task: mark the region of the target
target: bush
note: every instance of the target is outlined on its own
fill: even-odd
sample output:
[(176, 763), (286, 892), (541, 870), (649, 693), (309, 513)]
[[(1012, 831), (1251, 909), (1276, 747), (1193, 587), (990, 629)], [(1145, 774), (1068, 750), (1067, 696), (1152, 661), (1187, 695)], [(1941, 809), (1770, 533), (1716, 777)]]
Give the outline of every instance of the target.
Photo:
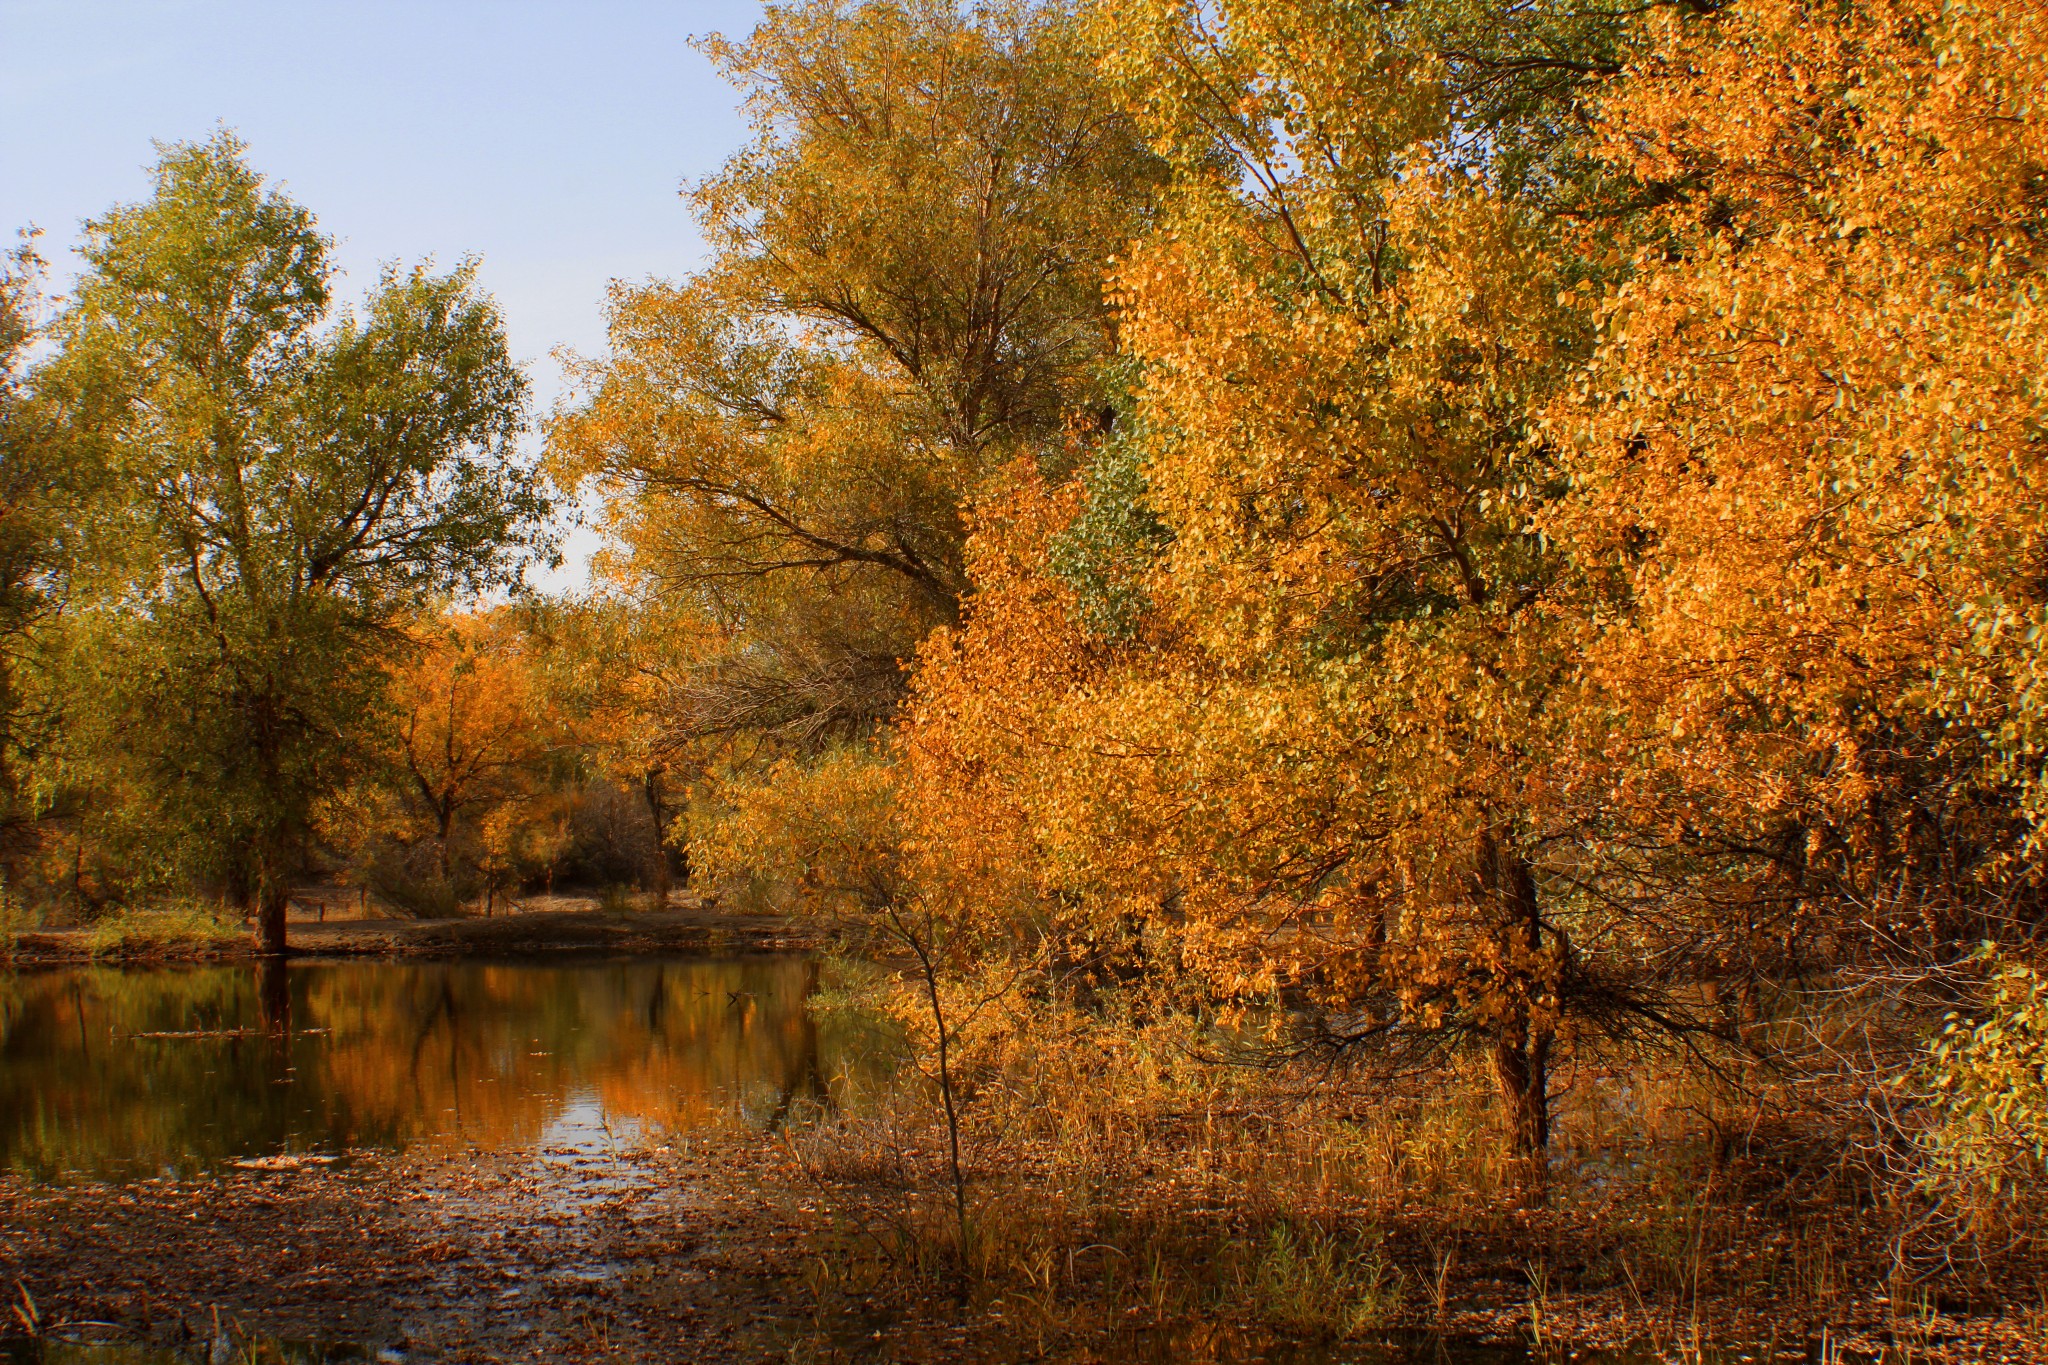
[(1929, 1048), (1923, 1071), (1936, 1121), (1921, 1137), (1939, 1175), (1958, 1178), (1993, 1195), (2004, 1196), (2040, 1181), (2048, 1169), (2048, 981), (2032, 968), (2016, 962), (2002, 962), (1994, 970), (1981, 1021), (1951, 1013)]
[(463, 889), (451, 881), (437, 876), (412, 875), (404, 867), (380, 862), (371, 867), (364, 879), (367, 889), (383, 903), (405, 916), (418, 919), (434, 919), (458, 917), (465, 914)]
[(10, 884), (0, 880), (0, 958), (10, 957), (14, 949), (16, 935), (40, 925), (42, 917), (36, 908), (31, 906)]
[(247, 935), (240, 916), (215, 904), (185, 900), (154, 908), (123, 907), (101, 917), (88, 928), (87, 942), (93, 956), (118, 956), (174, 947), (203, 947), (239, 941)]
[(441, 875), (436, 851), (427, 844), (405, 845), (386, 841), (374, 845), (352, 871), (352, 876), (384, 905), (403, 916), (419, 919), (456, 918), (466, 913), (464, 902), (477, 893), (479, 886)]

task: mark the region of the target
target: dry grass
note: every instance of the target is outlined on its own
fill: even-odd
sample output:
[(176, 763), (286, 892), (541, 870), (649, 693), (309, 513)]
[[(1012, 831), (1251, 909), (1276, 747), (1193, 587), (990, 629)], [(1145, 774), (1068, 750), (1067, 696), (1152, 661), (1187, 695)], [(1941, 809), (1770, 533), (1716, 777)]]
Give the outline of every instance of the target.
[(2034, 1222), (1996, 1247), (1933, 1236), (1922, 1196), (1881, 1171), (1819, 1110), (1780, 1090), (1715, 1081), (1650, 1057), (1565, 1074), (1546, 1204), (1526, 1209), (1497, 1138), (1491, 1088), (1476, 1068), (1399, 1086), (1331, 1072), (1245, 1069), (1205, 1057), (1207, 1038), (1185, 1020), (1081, 1010), (1023, 1001), (967, 1041), (966, 1125), (972, 1196), (964, 1240), (946, 1208), (938, 1129), (929, 1089), (912, 1065), (784, 1133), (818, 1210), (809, 1280), (821, 1306), (953, 1303), (953, 1313), (999, 1317), (1042, 1351), (1141, 1324), (1262, 1323), (1285, 1337), (1346, 1337), (1402, 1325), (1585, 1345), (1631, 1343), (1694, 1359), (1712, 1342), (1803, 1342), (1825, 1330), (1844, 1342), (1937, 1344), (1986, 1334), (2025, 1342), (2031, 1299), (2004, 1307), (2044, 1267)]

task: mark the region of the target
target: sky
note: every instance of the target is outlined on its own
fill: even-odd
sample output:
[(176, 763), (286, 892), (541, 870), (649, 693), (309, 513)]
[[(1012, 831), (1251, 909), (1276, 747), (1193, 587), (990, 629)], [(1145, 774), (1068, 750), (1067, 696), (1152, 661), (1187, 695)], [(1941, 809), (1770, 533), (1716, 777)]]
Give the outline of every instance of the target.
[(686, 274), (701, 258), (702, 245), (677, 191), (717, 168), (747, 136), (737, 97), (689, 42), (698, 33), (744, 36), (760, 16), (759, 0), (10, 0), (0, 3), (0, 234), (36, 225), (54, 292), (66, 288), (80, 220), (146, 196), (154, 141), (200, 140), (226, 125), (248, 142), (250, 161), (314, 213), (337, 244), (344, 299), (374, 285), (379, 262), (481, 258), (483, 283), (500, 301), (514, 354), (528, 363), (541, 409), (563, 393), (555, 348), (600, 354), (607, 283)]

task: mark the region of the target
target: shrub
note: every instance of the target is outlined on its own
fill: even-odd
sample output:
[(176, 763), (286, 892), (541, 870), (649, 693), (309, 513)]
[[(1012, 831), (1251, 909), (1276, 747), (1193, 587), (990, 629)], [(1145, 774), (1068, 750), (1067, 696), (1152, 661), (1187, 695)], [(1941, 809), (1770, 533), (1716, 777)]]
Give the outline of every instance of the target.
[(1998, 1197), (2040, 1180), (2048, 1166), (2048, 981), (2027, 965), (2003, 961), (1993, 972), (1982, 1019), (1972, 1020), (1952, 1012), (1929, 1047), (1923, 1072), (1937, 1120), (1921, 1137), (1938, 1174), (1960, 1178)]
[(217, 905), (199, 901), (181, 901), (154, 908), (124, 907), (100, 917), (88, 930), (87, 941), (93, 956), (118, 956), (171, 947), (197, 947), (236, 942), (247, 936), (240, 916)]

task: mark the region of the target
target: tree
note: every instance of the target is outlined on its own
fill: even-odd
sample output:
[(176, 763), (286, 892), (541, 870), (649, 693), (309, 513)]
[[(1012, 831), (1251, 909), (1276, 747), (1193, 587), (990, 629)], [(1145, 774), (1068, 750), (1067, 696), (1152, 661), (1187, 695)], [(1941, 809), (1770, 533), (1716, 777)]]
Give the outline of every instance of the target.
[(509, 851), (522, 808), (545, 803), (553, 760), (575, 745), (562, 720), (547, 703), (541, 662), (513, 609), (500, 608), (447, 613), (427, 626), (419, 653), (401, 663), (391, 699), (396, 721), (385, 758), (392, 783), (413, 827), (429, 831), (441, 884), (453, 887), (462, 860), (480, 867), (488, 854)]
[(0, 268), (0, 855), (13, 858), (33, 818), (21, 776), (35, 749), (40, 717), (31, 713), (23, 677), (24, 655), (33, 649), (33, 629), (55, 606), (60, 592), (69, 504), (79, 482), (56, 437), (46, 406), (37, 402), (26, 364), (38, 327), (40, 262), (30, 234)]
[(572, 725), (584, 770), (615, 782), (643, 803), (656, 840), (652, 890), (657, 906), (665, 908), (677, 878), (687, 888), (693, 875), (687, 815), (692, 785), (721, 767), (731, 740), (692, 732), (705, 672), (723, 640), (723, 633), (681, 602), (652, 593), (634, 597), (602, 590), (576, 600), (552, 602), (528, 614), (529, 628), (546, 641), (544, 679), (549, 705)]
[(588, 397), (550, 428), (550, 453), (565, 476), (591, 477), (610, 494), (635, 594), (658, 593), (721, 627), (725, 640), (694, 677), (691, 714), (671, 716), (681, 734), (759, 734), (801, 748), (872, 731), (893, 714), (904, 693), (904, 665), (929, 629), (958, 618), (966, 506), (981, 482), (1013, 460), (1057, 453), (1069, 408), (1089, 405), (1112, 337), (1100, 283), (1106, 260), (1138, 225), (1160, 169), (1093, 75), (1063, 5), (993, 4), (974, 8), (914, 2), (777, 7), (746, 42), (709, 41), (710, 55), (748, 95), (759, 137), (690, 197), (714, 249), (713, 264), (690, 281), (617, 288), (611, 301), (611, 357), (583, 369)]
[(526, 387), (470, 262), (445, 275), (387, 267), (361, 314), (332, 310), (333, 266), (312, 217), (247, 166), (242, 144), (225, 131), (206, 143), (168, 145), (153, 170), (153, 197), (87, 223), (76, 298), (52, 325), (58, 353), (38, 374), (38, 386), (63, 412), (74, 457), (98, 473), (105, 491), (87, 511), (91, 572), (82, 575), (73, 657), (81, 671), (67, 699), (67, 768), (88, 781), (120, 772), (142, 799), (131, 821), (166, 831), (156, 843), (165, 863), (218, 880), (254, 905), (261, 951), (283, 951), (287, 897), (319, 801), (342, 783), (383, 714), (385, 664), (408, 648), (401, 624), (436, 595), (508, 582), (548, 508), (538, 476), (514, 455)]
[(1871, 0), (1837, 8), (1758, 0), (1706, 19), (1673, 13), (1656, 21), (1653, 45), (1601, 109), (1601, 155), (1630, 178), (1671, 191), (1643, 212), (1642, 247), (1599, 306), (1603, 341), (1581, 381), (1556, 399), (1548, 425), (1569, 457), (1574, 494), (1553, 506), (1544, 528), (1624, 589), (1584, 632), (1584, 651), (1628, 738), (1605, 777), (1641, 879), (1684, 908), (1741, 982), (1851, 963), (1888, 967), (1885, 992), (1895, 1005), (1904, 981), (1967, 959), (1978, 941), (2031, 938), (2041, 927), (2043, 545), (2048, 543), (2044, 388), (2048, 335), (2038, 314), (2048, 133), (2037, 97), (2048, 71), (2048, 15), (2024, 2), (1948, 7), (1919, 0)]
[[(730, 786), (731, 813), (703, 842), (704, 861), (712, 874), (771, 878), (801, 891), (808, 912), (832, 923), (848, 948), (905, 964), (905, 973), (876, 992), (878, 1003), (905, 1028), (911, 1059), (933, 1084), (939, 1108), (949, 1223), (962, 1276), (971, 1258), (974, 1232), (969, 1203), (968, 1122), (972, 1091), (965, 1062), (976, 1023), (1010, 997), (1023, 971), (1010, 969), (1017, 945), (1002, 918), (943, 892), (943, 879), (913, 880), (916, 840), (902, 822), (893, 766), (846, 746), (806, 765), (786, 759), (766, 775)], [(942, 869), (949, 850), (935, 850), (940, 861), (927, 865), (927, 874)]]
[[(1560, 488), (1559, 460), (1533, 420), (1591, 352), (1585, 297), (1601, 269), (1565, 223), (1609, 215), (1621, 181), (1590, 158), (1575, 112), (1592, 80), (1619, 68), (1635, 42), (1630, 18), (1560, 7), (1438, 4), (1380, 7), (1260, 0), (1214, 6), (1136, 1), (1095, 11), (1103, 64), (1179, 174), (1155, 227), (1114, 274), (1119, 330), (1133, 373), (1130, 419), (1092, 449), (1080, 485), (1032, 487), (980, 516), (976, 599), (964, 631), (935, 638), (921, 670), (912, 748), (933, 835), (1029, 849), (1044, 913), (1081, 935), (1196, 970), (1228, 996), (1295, 999), (1314, 1021), (1299, 1045), (1415, 1062), (1474, 1046), (1492, 1058), (1512, 1149), (1538, 1170), (1548, 1134), (1548, 1066), (1560, 1040), (1629, 1040), (1691, 1031), (1668, 986), (1665, 928), (1597, 889), (1599, 814), (1554, 776), (1601, 736), (1600, 708), (1586, 704), (1569, 629), (1584, 589), (1533, 520)], [(954, 821), (962, 786), (1004, 814)], [(969, 856), (1001, 877), (1009, 857)]]

